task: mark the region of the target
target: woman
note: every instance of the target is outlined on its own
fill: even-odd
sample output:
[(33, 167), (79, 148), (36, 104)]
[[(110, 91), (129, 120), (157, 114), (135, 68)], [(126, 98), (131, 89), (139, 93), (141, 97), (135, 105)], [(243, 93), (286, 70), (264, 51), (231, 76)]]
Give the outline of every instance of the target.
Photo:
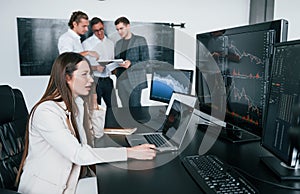
[(154, 145), (146, 144), (129, 148), (93, 148), (87, 143), (91, 143), (90, 128), (93, 127), (94, 136), (99, 137), (103, 134), (103, 126), (98, 126), (101, 122), (100, 111), (96, 105), (95, 110), (89, 110), (89, 99), (93, 83), (93, 79), (91, 75), (91, 67), (88, 61), (82, 56), (76, 53), (68, 52), (60, 55), (55, 61), (53, 65), (47, 89), (39, 102), (32, 109), (26, 130), (25, 149), (18, 176), (20, 179), (18, 191), (24, 194), (58, 194), (75, 193), (77, 183), (82, 173), (88, 171), (82, 166), (105, 162), (124, 161), (128, 158), (143, 159), (141, 160), (152, 159), (155, 157)]

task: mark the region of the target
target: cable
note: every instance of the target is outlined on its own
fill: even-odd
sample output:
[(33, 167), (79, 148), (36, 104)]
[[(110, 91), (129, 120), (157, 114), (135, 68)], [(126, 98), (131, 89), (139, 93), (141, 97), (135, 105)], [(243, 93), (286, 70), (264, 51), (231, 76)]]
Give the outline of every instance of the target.
[(297, 188), (283, 185), (268, 181), (258, 178), (239, 168), (231, 165), (229, 165), (233, 168), (249, 177), (255, 180), (271, 185), (285, 189), (294, 190), (300, 190), (300, 188)]

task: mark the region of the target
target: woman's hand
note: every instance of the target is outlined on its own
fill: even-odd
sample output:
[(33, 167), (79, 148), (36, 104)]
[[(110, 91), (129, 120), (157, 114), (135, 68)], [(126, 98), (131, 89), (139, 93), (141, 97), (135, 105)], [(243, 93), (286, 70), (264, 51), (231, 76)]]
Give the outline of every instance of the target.
[(143, 144), (141, 145), (128, 148), (127, 149), (127, 156), (128, 158), (132, 158), (142, 160), (151, 160), (156, 156), (155, 145), (151, 144)]

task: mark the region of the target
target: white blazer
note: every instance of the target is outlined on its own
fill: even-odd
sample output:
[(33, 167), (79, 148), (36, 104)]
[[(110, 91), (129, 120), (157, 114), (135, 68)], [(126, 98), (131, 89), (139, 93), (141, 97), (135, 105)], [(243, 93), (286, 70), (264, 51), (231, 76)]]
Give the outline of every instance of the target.
[[(71, 133), (66, 122), (66, 113), (59, 105), (52, 101), (46, 101), (39, 105), (30, 119), (29, 128), (29, 146), (28, 155), (25, 162), (20, 180), (18, 191), (23, 194), (74, 194), (80, 171), (80, 165), (88, 165), (105, 162), (123, 161), (127, 160), (127, 155), (126, 148), (122, 147), (116, 148), (92, 148), (84, 142), (80, 143), (78, 141)], [(93, 111), (93, 126), (95, 130), (95, 135), (101, 136), (101, 132), (103, 135), (103, 128), (97, 128), (96, 124), (100, 122), (102, 118), (97, 117), (97, 111)], [(100, 118), (99, 122), (95, 121)]]

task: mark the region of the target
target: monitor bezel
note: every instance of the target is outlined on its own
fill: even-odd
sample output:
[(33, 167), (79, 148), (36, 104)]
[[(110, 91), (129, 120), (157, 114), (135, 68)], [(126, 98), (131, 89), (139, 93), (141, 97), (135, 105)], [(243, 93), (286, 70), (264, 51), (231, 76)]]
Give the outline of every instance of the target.
[(229, 28), (222, 29), (210, 31), (208, 32), (200, 33), (196, 35), (197, 41), (199, 40), (199, 37), (206, 35), (208, 35), (213, 32), (222, 31), (224, 31), (224, 35), (229, 35), (245, 33), (260, 31), (271, 30), (273, 29), (277, 31), (280, 30), (280, 31), (279, 35), (277, 32), (276, 37), (276, 42), (278, 43), (287, 41), (288, 29), (288, 21), (284, 19), (279, 19), (281, 20), (276, 20), (272, 21), (259, 23), (247, 25), (240, 26)]

